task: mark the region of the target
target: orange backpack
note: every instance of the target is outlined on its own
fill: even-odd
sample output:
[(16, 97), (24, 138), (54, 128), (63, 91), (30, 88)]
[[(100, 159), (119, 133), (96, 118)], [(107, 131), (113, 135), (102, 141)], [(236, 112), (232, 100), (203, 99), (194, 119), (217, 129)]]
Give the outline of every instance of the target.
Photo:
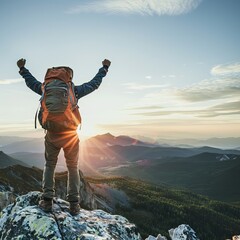
[[(78, 126), (81, 122), (81, 117), (78, 109), (77, 100), (74, 90), (74, 85), (72, 81), (73, 72), (71, 68), (62, 66), (60, 67), (54, 67), (47, 70), (44, 81), (42, 85), (42, 96), (40, 100), (41, 106), (38, 116), (39, 121), (42, 127), (47, 130), (53, 132), (62, 132), (72, 130), (76, 130)], [(36, 124), (36, 118), (35, 120), (35, 126)]]

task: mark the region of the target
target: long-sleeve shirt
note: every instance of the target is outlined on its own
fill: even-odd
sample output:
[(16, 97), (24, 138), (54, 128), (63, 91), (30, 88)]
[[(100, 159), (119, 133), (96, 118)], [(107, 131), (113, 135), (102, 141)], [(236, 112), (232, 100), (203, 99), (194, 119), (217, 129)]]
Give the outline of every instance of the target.
[[(76, 98), (79, 99), (83, 97), (97, 89), (100, 85), (102, 81), (103, 77), (105, 77), (107, 72), (107, 67), (105, 66), (101, 68), (100, 68), (98, 72), (92, 80), (90, 81), (74, 87)], [(19, 72), (20, 74), (25, 80), (26, 85), (33, 91), (40, 95), (42, 95), (42, 89), (41, 87), (42, 83), (35, 78), (29, 71), (29, 70), (24, 67), (23, 66)]]

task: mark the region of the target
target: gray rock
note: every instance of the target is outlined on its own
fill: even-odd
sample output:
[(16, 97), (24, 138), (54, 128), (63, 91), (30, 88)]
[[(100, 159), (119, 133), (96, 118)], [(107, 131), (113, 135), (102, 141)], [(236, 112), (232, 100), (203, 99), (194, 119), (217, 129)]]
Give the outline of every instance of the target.
[(149, 237), (144, 240), (167, 240), (167, 238), (166, 237), (161, 235), (162, 234), (158, 234), (158, 235), (159, 236), (155, 237), (151, 235), (147, 236)]
[(38, 202), (41, 197), (41, 192), (30, 192), (28, 194), (18, 197), (15, 202), (7, 207), (1, 212), (0, 219), (0, 239), (30, 240), (44, 239), (53, 240), (57, 239), (72, 240), (76, 239), (83, 240), (109, 240), (113, 239), (124, 240), (141, 240), (141, 237), (137, 230), (136, 225), (129, 223), (127, 219), (118, 215), (112, 215), (100, 210), (88, 211), (83, 209), (82, 208), (79, 215), (72, 217), (68, 211), (68, 202), (58, 198), (54, 200), (53, 213), (45, 213), (37, 206)]
[(196, 235), (195, 231), (188, 225), (184, 224), (182, 224), (177, 227), (177, 228), (169, 230), (169, 234), (172, 240), (199, 240), (199, 239)]

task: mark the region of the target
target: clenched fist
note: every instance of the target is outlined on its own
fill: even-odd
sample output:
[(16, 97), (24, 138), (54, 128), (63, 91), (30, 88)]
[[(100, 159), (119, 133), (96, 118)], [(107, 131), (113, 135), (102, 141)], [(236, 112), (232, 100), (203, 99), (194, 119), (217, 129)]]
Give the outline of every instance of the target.
[(107, 59), (106, 59), (102, 61), (103, 66), (108, 66), (108, 68), (111, 64), (111, 62)]
[(17, 65), (19, 68), (20, 69), (25, 66), (26, 60), (27, 59), (22, 59), (24, 58), (20, 59), (17, 61)]

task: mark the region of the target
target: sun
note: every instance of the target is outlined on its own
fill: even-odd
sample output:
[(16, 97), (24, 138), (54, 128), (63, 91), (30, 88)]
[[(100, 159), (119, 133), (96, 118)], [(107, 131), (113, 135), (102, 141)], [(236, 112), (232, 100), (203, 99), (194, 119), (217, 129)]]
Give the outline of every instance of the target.
[(104, 104), (100, 104), (100, 99), (98, 102), (99, 104), (96, 104), (93, 100), (92, 102), (90, 98), (90, 101), (84, 103), (82, 106), (80, 104), (80, 112), (82, 120), (82, 122), (79, 130), (78, 133), (83, 136), (89, 136), (89, 137), (104, 133), (104, 129), (100, 126), (108, 123), (111, 122), (114, 114), (109, 110), (105, 110), (101, 107)]
[(80, 136), (90, 137), (98, 134), (97, 131), (97, 130), (96, 126), (88, 123), (87, 123), (83, 125), (82, 125), (80, 129), (79, 128), (78, 132)]

